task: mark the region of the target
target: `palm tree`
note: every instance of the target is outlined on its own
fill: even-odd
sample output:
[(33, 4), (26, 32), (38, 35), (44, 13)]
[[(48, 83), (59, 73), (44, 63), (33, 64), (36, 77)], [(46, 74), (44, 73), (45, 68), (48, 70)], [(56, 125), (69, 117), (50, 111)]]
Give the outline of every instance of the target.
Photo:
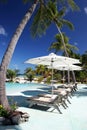
[(64, 37), (62, 33), (61, 29), (65, 23), (66, 26), (67, 24), (69, 28), (72, 29), (74, 28), (72, 24), (71, 25), (71, 21), (70, 23), (69, 21), (64, 19), (63, 17), (64, 17), (66, 12), (66, 8), (64, 8), (59, 11), (58, 10), (56, 4), (57, 3), (49, 2), (48, 4), (47, 11), (49, 15), (48, 14), (50, 21), (54, 22), (54, 23), (56, 26), (59, 33), (61, 37), (61, 41), (64, 47), (65, 54), (68, 58), (68, 53), (66, 47), (65, 40), (64, 42)]
[[(50, 0), (48, 3), (44, 12), (45, 12), (43, 19), (41, 19), (41, 22), (37, 19), (40, 12), (39, 11), (35, 18), (32, 26), (32, 33), (34, 37), (41, 34), (41, 33), (45, 32), (45, 29), (47, 29), (49, 25), (53, 22), (56, 26), (59, 33), (60, 34), (62, 43), (64, 47), (65, 53), (66, 56), (69, 57), (66, 47), (66, 45), (64, 41), (64, 37), (63, 37), (61, 29), (62, 29), (63, 25), (69, 25), (67, 26), (71, 29), (74, 29), (73, 24), (69, 21), (63, 18), (64, 17), (66, 12), (66, 8), (63, 7), (62, 9), (58, 11), (58, 9), (57, 5), (56, 0), (55, 1), (54, 3), (52, 0)], [(72, 72), (73, 76), (74, 82), (76, 81), (75, 78), (74, 72)], [(69, 2), (73, 0), (69, 0), (68, 2)]]
[[(55, 1), (54, 4), (51, 0), (48, 4), (47, 9), (47, 11), (49, 15), (48, 14), (49, 18), (48, 19), (55, 24), (59, 33), (60, 34), (62, 43), (64, 47), (65, 52), (65, 56), (69, 57), (69, 55), (67, 51), (66, 45), (64, 39), (64, 37), (61, 30), (64, 24), (65, 25), (69, 25), (67, 26), (71, 29), (75, 29), (74, 28), (73, 24), (69, 21), (63, 18), (64, 17), (66, 12), (66, 8), (64, 8), (59, 11), (58, 12), (57, 6)], [(75, 82), (76, 82), (75, 75), (73, 71), (72, 70), (73, 80)]]
[(0, 67), (0, 104), (2, 104), (5, 109), (10, 109), (10, 104), (9, 106), (8, 100), (6, 96), (5, 83), (7, 69), (12, 57), (14, 50), (19, 39), (25, 27), (32, 15), (35, 10), (36, 7), (38, 3), (38, 0), (34, 0), (34, 2), (32, 6), (25, 15), (21, 22), (17, 28), (11, 40), (5, 53), (2, 59), (2, 61)]
[(38, 65), (37, 64), (36, 69), (35, 71), (37, 75), (42, 75), (43, 76), (45, 72), (46, 68), (46, 66), (42, 65)]
[[(41, 3), (40, 10), (42, 12), (41, 15), (45, 13), (42, 13), (46, 10), (44, 10), (45, 6), (43, 6), (43, 4), (44, 0), (35, 0), (32, 2), (34, 2), (31, 7), (25, 15), (24, 17), (17, 28), (10, 42), (4, 55), (1, 62), (0, 69), (0, 104), (2, 104), (5, 109), (10, 109), (10, 105), (9, 104), (6, 96), (5, 83), (7, 69), (12, 57), (14, 51), (17, 43), (25, 27), (32, 15), (35, 10), (38, 3), (39, 2)], [(49, 22), (45, 22), (47, 23), (48, 26), (49, 24)], [(29, 0), (23, 0), (26, 2)], [(72, 1), (74, 0), (70, 0)]]
[(16, 76), (16, 72), (14, 70), (8, 69), (7, 72), (6, 76), (9, 80), (10, 79), (11, 82), (13, 82), (13, 80)]
[[(52, 43), (48, 50), (51, 50), (49, 51), (54, 50), (56, 54), (58, 52), (61, 51), (63, 52), (63, 55), (65, 55), (65, 51), (64, 47), (62, 43), (61, 35), (60, 34), (56, 34), (55, 36), (55, 40), (57, 41), (53, 42)], [(70, 44), (69, 43), (69, 38), (64, 34), (66, 33), (62, 33), (66, 47), (66, 50), (68, 53), (70, 57), (71, 52), (76, 51), (74, 50), (78, 50), (78, 48), (77, 47)]]
[[(73, 10), (79, 10), (79, 8), (75, 3), (73, 0), (47, 0), (47, 2), (46, 6), (43, 1), (43, 4), (41, 4), (40, 8), (36, 14), (34, 18), (34, 20), (31, 27), (31, 33), (33, 37), (40, 36), (43, 34), (45, 34), (47, 29), (53, 21), (53, 24), (54, 22), (57, 28), (59, 33), (61, 34), (62, 40), (63, 42), (63, 38), (62, 34), (61, 29), (63, 26), (65, 24), (72, 29), (73, 29), (73, 24), (72, 26), (71, 22), (68, 21), (62, 18), (65, 16), (66, 12), (66, 8), (69, 8), (66, 6), (68, 6)], [(56, 8), (60, 5), (61, 5), (61, 9), (62, 10), (58, 11), (60, 9)], [(44, 7), (45, 5), (45, 8)]]
[(34, 74), (34, 70), (33, 72), (32, 68), (28, 67), (30, 68), (26, 68), (25, 73), (26, 76), (30, 82), (33, 80), (35, 72)]

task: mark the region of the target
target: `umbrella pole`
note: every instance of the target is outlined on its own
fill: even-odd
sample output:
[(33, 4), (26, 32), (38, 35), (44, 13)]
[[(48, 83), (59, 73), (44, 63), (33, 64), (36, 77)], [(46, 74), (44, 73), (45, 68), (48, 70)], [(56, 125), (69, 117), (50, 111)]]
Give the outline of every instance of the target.
[(53, 66), (52, 69), (52, 80), (51, 84), (52, 88), (52, 96), (53, 94)]
[(68, 69), (68, 84), (70, 84), (70, 71)]
[(73, 81), (75, 84), (76, 82), (76, 80), (74, 71), (72, 71)]
[(52, 92), (52, 96), (53, 94), (53, 57), (51, 60), (52, 72), (52, 80), (51, 78), (52, 82), (51, 80)]
[(65, 71), (63, 69), (63, 85), (65, 81)]

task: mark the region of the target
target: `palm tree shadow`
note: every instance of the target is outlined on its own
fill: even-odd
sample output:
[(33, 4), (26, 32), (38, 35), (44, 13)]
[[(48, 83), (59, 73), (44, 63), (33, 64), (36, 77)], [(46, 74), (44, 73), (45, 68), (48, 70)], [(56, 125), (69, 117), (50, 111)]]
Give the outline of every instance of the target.
[(38, 88), (45, 91), (49, 91), (52, 90), (52, 86), (48, 86), (50, 87), (46, 87), (40, 88), (42, 87)]
[[(13, 96), (15, 95), (11, 96), (8, 96), (8, 100), (10, 101), (13, 100), (13, 102), (17, 104), (18, 107), (29, 107), (29, 102), (27, 101), (28, 97), (40, 95), (38, 94), (48, 94), (48, 92), (37, 90), (27, 90), (29, 91), (24, 91), (22, 92), (23, 96), (17, 95)], [(41, 106), (35, 105), (30, 108), (35, 109), (45, 111), (49, 109), (49, 107), (45, 107), (44, 105), (43, 107)], [(8, 103), (13, 104), (11, 102)]]
[(21, 92), (26, 96), (36, 96), (40, 94), (48, 94), (48, 92), (47, 91), (37, 90), (28, 90)]
[(28, 105), (27, 101), (27, 97), (23, 96), (16, 95), (18, 96), (14, 95), (16, 96), (12, 95), (14, 96), (7, 96), (8, 98), (8, 102), (9, 100), (10, 105), (16, 103), (18, 107), (27, 107)]
[(87, 96), (87, 87), (85, 87), (83, 88), (78, 90), (73, 94), (78, 97), (84, 96)]
[(18, 125), (10, 125), (4, 126), (0, 125), (0, 130), (22, 130), (22, 128)]

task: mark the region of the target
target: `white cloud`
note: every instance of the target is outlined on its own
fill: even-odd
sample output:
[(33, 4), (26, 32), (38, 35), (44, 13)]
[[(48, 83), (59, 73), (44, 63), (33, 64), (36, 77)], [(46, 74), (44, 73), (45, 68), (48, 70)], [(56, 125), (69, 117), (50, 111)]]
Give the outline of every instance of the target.
[(73, 44), (76, 46), (79, 44), (76, 42)]
[(6, 36), (7, 35), (6, 31), (3, 26), (0, 25), (0, 35), (2, 35)]
[(84, 10), (87, 15), (87, 7), (85, 7)]

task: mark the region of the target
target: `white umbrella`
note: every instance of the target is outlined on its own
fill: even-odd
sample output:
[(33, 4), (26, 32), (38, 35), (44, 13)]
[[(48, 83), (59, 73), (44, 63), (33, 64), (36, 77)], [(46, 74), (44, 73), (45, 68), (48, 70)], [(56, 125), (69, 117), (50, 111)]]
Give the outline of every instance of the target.
[(44, 56), (43, 56), (35, 58), (29, 59), (26, 61), (24, 62), (27, 63), (39, 65), (40, 64), (44, 65), (48, 65), (52, 67), (52, 82), (53, 80), (53, 66), (56, 66), (57, 64), (61, 65), (66, 64), (67, 65), (72, 64), (76, 64), (80, 63), (78, 59), (71, 58), (62, 56), (59, 56), (53, 53), (48, 54), (50, 55)]
[(71, 58), (62, 56), (59, 56), (53, 53), (51, 53), (47, 56), (43, 56), (35, 58), (29, 59), (26, 61), (24, 62), (27, 63), (36, 64), (49, 65), (57, 65), (58, 64), (63, 65), (65, 62), (66, 66), (68, 64), (79, 64), (80, 63), (78, 59)]
[[(64, 64), (62, 65), (56, 64), (58, 65), (53, 66), (53, 69), (55, 69), (63, 71), (68, 71), (68, 79), (68, 83), (70, 83), (70, 73), (69, 72), (72, 71), (78, 71), (82, 70), (82, 67), (75, 65), (71, 64), (70, 66), (70, 64), (68, 65)], [(48, 66), (48, 68), (51, 68), (51, 66)]]
[[(62, 71), (65, 70), (74, 71), (72, 70), (77, 71), (82, 70), (82, 67), (75, 65), (71, 64), (67, 65), (69, 64), (58, 65), (60, 64), (53, 66), (53, 69), (57, 69)], [(48, 66), (48, 68), (51, 68), (51, 66)]]

